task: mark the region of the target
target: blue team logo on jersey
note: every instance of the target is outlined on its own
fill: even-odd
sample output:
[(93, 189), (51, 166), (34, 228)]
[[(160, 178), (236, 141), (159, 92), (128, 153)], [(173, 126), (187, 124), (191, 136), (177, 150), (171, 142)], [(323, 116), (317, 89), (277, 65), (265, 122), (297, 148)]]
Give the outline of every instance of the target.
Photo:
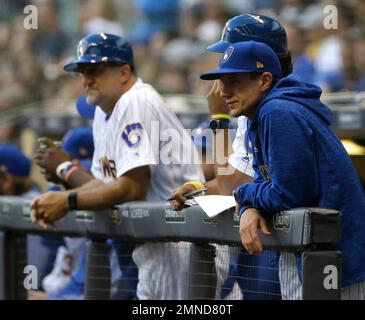
[(221, 65), (222, 63), (226, 63), (228, 61), (232, 54), (234, 50), (234, 47), (230, 46), (229, 46), (223, 54), (221, 59), (221, 63), (220, 61)]
[(243, 138), (243, 144), (244, 154), (241, 161), (248, 162), (252, 159), (253, 155), (253, 149), (252, 144), (250, 140), (248, 135), (248, 131), (244, 131)]
[(139, 123), (133, 123), (128, 125), (123, 129), (122, 136), (123, 140), (126, 142), (129, 148), (134, 148), (138, 146), (141, 142), (143, 137), (143, 128), (141, 124)]

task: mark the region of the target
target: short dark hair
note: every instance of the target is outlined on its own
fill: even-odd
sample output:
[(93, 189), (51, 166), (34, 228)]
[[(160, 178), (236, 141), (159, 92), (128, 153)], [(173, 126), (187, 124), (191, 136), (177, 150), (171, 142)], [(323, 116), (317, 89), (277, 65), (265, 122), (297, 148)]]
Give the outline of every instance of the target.
[(292, 57), (290, 51), (287, 51), (285, 54), (279, 55), (278, 56), (281, 66), (282, 72), (282, 77), (285, 77), (292, 73), (293, 69), (292, 61)]

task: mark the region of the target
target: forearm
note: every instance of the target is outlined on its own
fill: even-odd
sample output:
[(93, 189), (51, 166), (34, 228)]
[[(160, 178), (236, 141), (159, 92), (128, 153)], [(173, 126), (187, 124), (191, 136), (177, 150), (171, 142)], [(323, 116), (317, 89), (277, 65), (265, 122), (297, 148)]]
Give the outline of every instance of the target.
[(252, 181), (252, 177), (244, 174), (239, 171), (232, 168), (234, 173), (230, 175), (219, 175), (214, 179), (204, 184), (208, 190), (208, 194), (232, 195), (233, 190), (244, 184)]
[(218, 175), (216, 176), (217, 184), (219, 188), (219, 193), (222, 195), (232, 195), (232, 193), (235, 189), (244, 184), (250, 182), (252, 182), (252, 177), (245, 174), (244, 174), (238, 170), (234, 169), (233, 167), (229, 166), (230, 168), (229, 170), (233, 171), (233, 174), (227, 175)]
[(92, 189), (88, 188), (77, 189), (77, 205), (79, 210), (100, 210), (109, 208), (113, 206), (127, 201), (138, 200), (133, 197), (134, 196), (127, 191), (129, 190), (120, 190), (119, 189), (117, 193), (112, 183), (108, 185), (98, 186)]
[(213, 162), (214, 160), (215, 176), (226, 175), (231, 175), (234, 170), (231, 166), (230, 168), (228, 161), (229, 157), (232, 153), (232, 141), (231, 136), (229, 131), (230, 129), (219, 129), (214, 136), (214, 157)]
[(289, 209), (290, 207), (282, 201), (281, 196), (271, 189), (271, 184), (267, 182), (261, 183), (254, 183), (245, 185), (239, 188), (238, 190), (240, 202), (240, 211), (241, 215), (247, 208), (255, 208), (265, 215), (272, 215), (276, 213), (281, 210)]
[(76, 190), (77, 191), (85, 189), (89, 190), (92, 189), (96, 188), (100, 186), (105, 185), (101, 180), (97, 179), (92, 176), (92, 180), (90, 180), (84, 184), (79, 186), (75, 188)]
[(207, 194), (211, 195), (215, 195), (220, 194), (219, 192), (219, 188), (217, 179), (216, 178), (214, 179), (209, 181), (204, 184), (207, 189)]
[(148, 192), (150, 175), (149, 167), (145, 166), (130, 171), (113, 182), (109, 184), (105, 184), (98, 180), (91, 180), (88, 184), (77, 190), (77, 207), (81, 210), (98, 210), (110, 208), (112, 206), (125, 202), (132, 201), (145, 200)]
[[(88, 188), (96, 186), (103, 183), (99, 180), (95, 179), (95, 177), (90, 173), (84, 170), (78, 169), (80, 170), (77, 170), (71, 174), (67, 181), (67, 185), (71, 188), (78, 188), (86, 186)], [(91, 185), (88, 185), (89, 181), (90, 182), (93, 181)], [(96, 182), (98, 181), (99, 183)]]
[(309, 190), (302, 190), (299, 188), (295, 189), (295, 188), (288, 189), (280, 188), (280, 185), (274, 185), (270, 182), (264, 182), (262, 183), (252, 183), (246, 184), (239, 188), (239, 193), (241, 213), (247, 208), (255, 208), (266, 215), (273, 215), (282, 210), (286, 210), (297, 207), (315, 206), (315, 195)]

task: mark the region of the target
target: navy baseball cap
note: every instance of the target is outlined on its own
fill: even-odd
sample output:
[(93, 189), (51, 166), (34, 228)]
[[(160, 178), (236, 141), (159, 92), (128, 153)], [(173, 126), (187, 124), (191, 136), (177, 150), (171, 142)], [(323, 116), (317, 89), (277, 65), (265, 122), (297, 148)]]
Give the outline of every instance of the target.
[(287, 37), (285, 29), (279, 22), (272, 18), (267, 16), (256, 14), (242, 14), (237, 16), (236, 16), (227, 21), (222, 34), (221, 40), (213, 44), (206, 49), (210, 51), (223, 53), (231, 44), (250, 40), (255, 41), (262, 42), (270, 46), (275, 51), (278, 56), (288, 53), (287, 42)]
[(80, 66), (87, 64), (112, 63), (123, 64), (128, 64), (134, 67), (134, 57), (132, 47), (127, 40), (117, 35), (102, 33), (94, 33), (87, 36), (80, 40), (77, 49), (77, 58), (73, 60), (64, 66), (64, 70), (67, 72), (80, 72)]
[(92, 159), (94, 151), (94, 147), (92, 129), (87, 127), (81, 127), (75, 129), (69, 130), (65, 135), (63, 139), (62, 146), (65, 151), (71, 155), (71, 157), (79, 159)]
[(281, 67), (279, 59), (273, 50), (267, 45), (261, 42), (253, 41), (246, 41), (233, 44), (228, 47), (222, 55), (219, 64), (218, 69), (205, 73), (199, 77), (203, 80), (211, 80), (220, 79), (222, 74), (243, 73), (255, 72), (259, 73), (270, 72), (274, 77), (279, 78), (281, 77)]
[(90, 120), (94, 118), (95, 111), (96, 107), (96, 105), (90, 104), (87, 101), (87, 97), (85, 96), (80, 96), (76, 102), (76, 107), (79, 114), (82, 118), (86, 119), (90, 119)]
[(28, 177), (30, 174), (31, 166), (31, 162), (19, 149), (14, 146), (6, 144), (0, 144), (0, 176), (4, 174), (10, 174), (14, 176), (23, 177)]

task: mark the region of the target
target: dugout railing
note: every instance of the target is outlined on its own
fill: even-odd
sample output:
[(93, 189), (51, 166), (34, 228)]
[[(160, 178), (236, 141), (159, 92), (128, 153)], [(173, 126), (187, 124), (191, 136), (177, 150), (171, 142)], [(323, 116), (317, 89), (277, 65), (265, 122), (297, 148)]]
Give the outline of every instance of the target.
[[(109, 266), (108, 256), (110, 249), (105, 243), (106, 237), (136, 242), (157, 241), (191, 241), (194, 245), (191, 254), (195, 258), (190, 266), (191, 277), (189, 295), (189, 299), (214, 298), (214, 285), (216, 280), (213, 267), (214, 251), (207, 251), (211, 243), (225, 244), (242, 247), (239, 235), (239, 223), (237, 215), (232, 211), (227, 211), (213, 218), (208, 218), (197, 205), (179, 212), (171, 211), (167, 203), (130, 202), (105, 211), (73, 211), (57, 223), (57, 230), (44, 230), (30, 221), (29, 201), (13, 197), (0, 197), (0, 299), (26, 299), (26, 294), (23, 284), (25, 266), (16, 262), (26, 261), (26, 237), (27, 233), (40, 234), (49, 234), (67, 236), (84, 236), (90, 238), (87, 254), (85, 293), (85, 299), (108, 299), (110, 287), (110, 270), (107, 266), (101, 270), (93, 267), (97, 265)], [(301, 252), (302, 262), (302, 299), (340, 299), (341, 276), (341, 253), (334, 248), (340, 237), (340, 222), (341, 216), (339, 211), (315, 208), (300, 208), (279, 213), (269, 222), (272, 233), (269, 237), (261, 237), (266, 249), (271, 249), (283, 252)], [(337, 278), (332, 278), (330, 287), (326, 279), (334, 268)], [(199, 258), (204, 256), (204, 262)]]

